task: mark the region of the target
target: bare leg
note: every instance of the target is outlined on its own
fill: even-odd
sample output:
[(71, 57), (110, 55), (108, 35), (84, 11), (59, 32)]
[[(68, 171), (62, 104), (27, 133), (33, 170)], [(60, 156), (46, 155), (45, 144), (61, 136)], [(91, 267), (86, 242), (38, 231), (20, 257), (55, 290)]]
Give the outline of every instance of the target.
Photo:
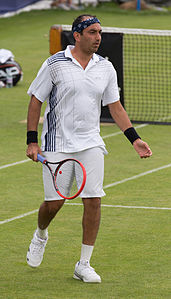
[(59, 210), (60, 210), (63, 205), (65, 201), (63, 200), (58, 200), (54, 201), (45, 201), (41, 204), (38, 215), (38, 227), (43, 230), (46, 229)]
[(99, 283), (101, 282), (101, 278), (90, 265), (90, 260), (93, 250), (97, 235), (99, 229), (101, 212), (100, 210), (101, 200), (100, 198), (84, 198), (83, 200), (84, 208), (83, 219), (82, 223), (83, 227), (83, 236), (81, 252), (81, 256), (79, 262), (76, 263), (75, 268), (74, 274), (73, 278), (80, 280), (83, 280), (84, 282), (95, 283)]
[(98, 232), (100, 223), (101, 211), (101, 199), (99, 198), (85, 198), (81, 200), (83, 200), (84, 208), (83, 219), (82, 223), (83, 229), (83, 238), (82, 243), (88, 245), (94, 246)]

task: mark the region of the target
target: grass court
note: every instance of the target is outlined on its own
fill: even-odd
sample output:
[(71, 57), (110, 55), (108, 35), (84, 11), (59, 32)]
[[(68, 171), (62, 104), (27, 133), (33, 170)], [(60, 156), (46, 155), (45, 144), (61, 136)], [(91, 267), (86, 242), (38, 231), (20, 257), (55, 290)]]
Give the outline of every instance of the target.
[[(41, 169), (41, 164), (28, 161), (25, 155), (26, 147), (26, 123), (21, 122), (26, 119), (29, 99), (26, 92), (42, 63), (49, 55), (49, 31), (52, 24), (71, 24), (73, 20), (78, 14), (87, 13), (96, 14), (104, 26), (156, 29), (171, 29), (170, 12), (134, 12), (122, 11), (110, 2), (95, 8), (90, 7), (80, 12), (65, 12), (57, 10), (39, 11), (34, 11), (5, 19), (0, 19), (0, 36), (1, 48), (9, 49), (14, 53), (16, 61), (21, 64), (24, 74), (23, 80), (14, 88), (0, 90), (0, 134), (1, 138), (0, 155), (0, 241), (1, 245), (0, 256), (0, 299), (73, 299), (171, 299), (171, 293), (171, 236), (170, 232), (171, 222), (171, 187), (170, 183), (171, 173), (170, 146), (171, 126), (157, 125), (135, 125), (139, 134), (150, 146), (154, 155), (149, 159), (141, 160), (133, 149), (131, 145), (115, 125), (101, 125), (101, 134), (104, 139), (109, 154), (105, 157), (105, 175), (104, 184), (106, 195), (102, 200), (102, 216), (100, 229), (91, 261), (92, 265), (101, 276), (103, 282), (97, 285), (83, 283), (72, 278), (75, 263), (80, 258), (82, 207), (80, 198), (66, 204), (51, 224), (49, 228), (49, 239), (46, 249), (43, 262), (39, 268), (33, 269), (26, 265), (26, 253), (37, 223), (37, 210), (43, 199), (43, 189)], [(39, 139), (42, 124), (39, 124)]]

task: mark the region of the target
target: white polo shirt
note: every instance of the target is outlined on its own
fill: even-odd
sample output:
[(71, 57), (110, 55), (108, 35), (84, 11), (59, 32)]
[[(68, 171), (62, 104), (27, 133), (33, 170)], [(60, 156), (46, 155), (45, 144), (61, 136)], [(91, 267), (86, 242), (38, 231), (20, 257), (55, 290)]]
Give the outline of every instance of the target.
[(100, 125), (101, 103), (104, 106), (119, 100), (119, 96), (116, 72), (111, 62), (94, 53), (92, 58), (89, 62), (85, 70), (81, 66), (78, 61), (74, 59), (71, 53), (72, 46), (68, 46), (65, 51), (60, 51), (49, 58), (44, 62), (35, 79), (30, 86), (28, 92), (29, 96), (33, 95), (41, 102), (47, 101), (47, 105), (44, 116), (44, 120), (42, 134), (41, 138), (43, 151), (60, 152), (77, 152), (97, 146), (106, 147), (100, 135)]

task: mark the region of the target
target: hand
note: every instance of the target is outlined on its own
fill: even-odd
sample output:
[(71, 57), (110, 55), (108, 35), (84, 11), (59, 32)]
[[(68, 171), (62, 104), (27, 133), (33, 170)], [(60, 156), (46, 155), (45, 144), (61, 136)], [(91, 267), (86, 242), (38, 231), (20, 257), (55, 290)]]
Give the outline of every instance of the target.
[(37, 157), (38, 152), (40, 154), (42, 154), (41, 150), (38, 144), (36, 143), (30, 143), (27, 148), (26, 155), (31, 159), (36, 162), (38, 162)]
[(134, 148), (138, 154), (139, 154), (140, 158), (146, 158), (151, 156), (152, 154), (152, 152), (150, 148), (147, 143), (141, 140), (142, 139), (138, 139), (136, 140), (135, 140), (133, 144)]

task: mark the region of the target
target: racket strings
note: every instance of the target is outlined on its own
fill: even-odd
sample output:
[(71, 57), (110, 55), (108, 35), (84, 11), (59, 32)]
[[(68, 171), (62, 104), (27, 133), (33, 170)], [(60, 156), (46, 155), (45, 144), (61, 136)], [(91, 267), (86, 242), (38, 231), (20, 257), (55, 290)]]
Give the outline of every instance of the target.
[(81, 186), (81, 184), (83, 180), (83, 171), (80, 165), (77, 161), (71, 160), (69, 160), (58, 167), (56, 172), (55, 173), (55, 183), (57, 190), (58, 188), (59, 193), (65, 197), (73, 197), (79, 190)]

